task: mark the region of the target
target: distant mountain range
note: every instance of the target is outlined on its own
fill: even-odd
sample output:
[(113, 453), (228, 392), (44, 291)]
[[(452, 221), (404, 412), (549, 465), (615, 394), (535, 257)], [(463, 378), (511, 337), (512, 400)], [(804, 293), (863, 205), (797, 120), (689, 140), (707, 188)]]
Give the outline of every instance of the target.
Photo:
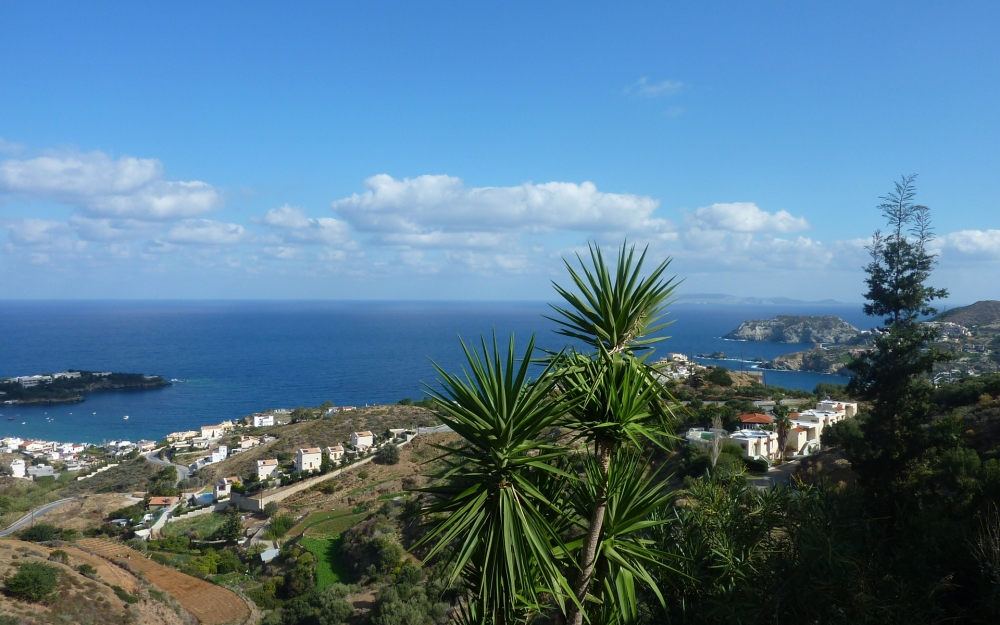
[(712, 304), (735, 305), (784, 305), (809, 306), (851, 305), (851, 304), (831, 299), (816, 301), (808, 301), (782, 297), (742, 297), (723, 294), (684, 294), (677, 296), (676, 303), (687, 304)]

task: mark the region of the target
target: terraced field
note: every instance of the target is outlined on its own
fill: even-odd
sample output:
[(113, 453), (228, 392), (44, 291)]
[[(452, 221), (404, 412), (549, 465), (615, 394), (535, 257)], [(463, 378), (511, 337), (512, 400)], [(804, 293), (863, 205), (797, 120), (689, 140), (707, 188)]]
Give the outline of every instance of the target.
[(197, 618), (204, 625), (221, 625), (227, 623), (242, 623), (250, 614), (248, 607), (240, 597), (228, 590), (156, 563), (148, 559), (141, 553), (119, 544), (100, 539), (83, 539), (76, 542), (77, 546), (111, 561), (142, 573), (149, 582), (178, 600), (185, 609)]

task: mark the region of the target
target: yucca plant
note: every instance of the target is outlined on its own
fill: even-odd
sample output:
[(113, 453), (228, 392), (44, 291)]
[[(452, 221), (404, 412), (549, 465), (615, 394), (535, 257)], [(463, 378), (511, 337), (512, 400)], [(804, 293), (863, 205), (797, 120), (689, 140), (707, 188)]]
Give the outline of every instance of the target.
[(578, 272), (567, 262), (567, 267), (579, 293), (554, 285), (568, 306), (553, 306), (559, 317), (551, 318), (562, 327), (557, 332), (581, 341), (595, 350), (590, 354), (573, 353), (554, 358), (560, 391), (571, 400), (571, 406), (559, 424), (568, 428), (576, 439), (585, 441), (598, 469), (586, 476), (594, 491), (593, 507), (584, 516), (588, 521), (578, 555), (578, 570), (573, 587), (574, 602), (569, 604), (568, 621), (569, 625), (581, 625), (585, 615), (582, 608), (593, 585), (606, 508), (611, 495), (610, 472), (611, 459), (622, 449), (640, 450), (646, 441), (662, 446), (672, 437), (670, 411), (677, 404), (658, 382), (656, 370), (640, 354), (667, 337), (650, 336), (668, 326), (662, 321), (676, 285), (673, 278), (662, 278), (670, 259), (661, 262), (648, 276), (641, 276), (646, 250), (636, 259), (634, 246), (630, 248), (622, 244), (613, 273), (608, 266), (599, 247), (590, 246), (590, 267), (578, 256), (581, 267)]
[[(668, 568), (671, 555), (657, 549), (649, 536), (650, 531), (670, 522), (656, 515), (657, 511), (664, 510), (675, 495), (671, 492), (665, 492), (655, 470), (634, 449), (616, 453), (607, 470), (607, 502), (604, 508), (604, 519), (595, 559), (594, 600), (597, 604), (589, 609), (590, 621), (609, 625), (634, 622), (638, 618), (639, 608), (636, 591), (636, 583), (642, 584), (663, 603), (663, 599), (652, 571)], [(591, 456), (586, 466), (587, 480), (576, 482), (571, 502), (579, 518), (585, 518), (595, 507), (602, 470)]]
[(437, 481), (422, 490), (434, 496), (421, 513), (438, 517), (438, 521), (419, 543), (435, 542), (427, 557), (435, 556), (449, 546), (455, 566), (452, 583), (462, 574), (470, 596), (469, 605), (479, 617), (497, 624), (509, 623), (510, 614), (540, 609), (542, 594), (560, 602), (568, 589), (555, 553), (565, 549), (552, 519), (562, 513), (538, 482), (548, 476), (570, 481), (574, 477), (555, 465), (567, 450), (539, 441), (541, 432), (561, 417), (568, 405), (553, 393), (555, 381), (547, 367), (535, 381), (529, 377), (534, 337), (523, 356), (518, 357), (512, 336), (504, 357), (494, 338), (491, 349), (483, 339), (481, 352), (463, 345), (469, 369), (455, 376), (436, 366), (442, 388), (428, 390), (439, 418), (465, 440), (457, 449), (439, 446), (446, 469), (436, 475)]
[(648, 248), (636, 259), (634, 246), (629, 247), (624, 242), (619, 252), (614, 275), (605, 261), (600, 246), (590, 245), (590, 266), (577, 254), (580, 270), (576, 270), (569, 262), (563, 261), (579, 293), (575, 293), (553, 282), (554, 288), (569, 306), (551, 306), (559, 315), (548, 318), (561, 326), (558, 333), (581, 341), (597, 350), (615, 354), (625, 351), (636, 352), (650, 349), (651, 345), (669, 337), (652, 337), (653, 332), (666, 328), (670, 323), (660, 323), (677, 285), (674, 278), (662, 279), (670, 262), (669, 258), (663, 261), (646, 276), (642, 278), (642, 269)]

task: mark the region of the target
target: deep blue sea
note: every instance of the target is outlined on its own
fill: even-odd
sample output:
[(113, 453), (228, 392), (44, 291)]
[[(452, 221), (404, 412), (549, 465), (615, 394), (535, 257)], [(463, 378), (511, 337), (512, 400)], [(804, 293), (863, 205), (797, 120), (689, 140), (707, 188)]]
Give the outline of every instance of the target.
[[(559, 350), (567, 341), (552, 331), (556, 325), (540, 316), (550, 311), (545, 303), (182, 301), (74, 301), (44, 302), (0, 301), (0, 377), (54, 372), (69, 369), (153, 374), (184, 380), (162, 390), (92, 393), (82, 403), (32, 406), (0, 406), (0, 435), (91, 442), (115, 439), (161, 438), (164, 434), (274, 408), (318, 405), (328, 400), (337, 405), (361, 405), (420, 398), (424, 384), (436, 381), (430, 358), (452, 372), (464, 363), (458, 335), (468, 340), (496, 331), (504, 343), (511, 332), (522, 346), (534, 332), (539, 346)], [(857, 306), (749, 306), (681, 304), (670, 307), (673, 324), (663, 333), (673, 337), (657, 346), (657, 352), (709, 353), (720, 350), (732, 357), (772, 357), (801, 349), (803, 345), (725, 341), (719, 338), (745, 320), (784, 314), (834, 314), (863, 329), (874, 325)], [(811, 390), (818, 381), (845, 382), (843, 378), (821, 374), (767, 371), (766, 383)], [(739, 369), (739, 362), (723, 362), (726, 367)]]

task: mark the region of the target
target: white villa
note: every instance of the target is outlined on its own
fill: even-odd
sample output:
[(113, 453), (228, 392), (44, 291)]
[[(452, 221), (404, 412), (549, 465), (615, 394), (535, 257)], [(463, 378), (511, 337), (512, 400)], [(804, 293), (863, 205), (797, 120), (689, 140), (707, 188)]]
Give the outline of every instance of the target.
[(259, 437), (249, 436), (243, 436), (240, 438), (239, 445), (241, 450), (245, 450), (253, 447), (260, 444), (261, 441)]
[(327, 454), (329, 460), (332, 462), (338, 462), (343, 456), (345, 451), (343, 446), (338, 444), (339, 445), (330, 446), (325, 448), (323, 452)]
[[(772, 463), (786, 456), (802, 456), (811, 454), (820, 449), (822, 431), (826, 427), (855, 416), (857, 412), (857, 403), (825, 399), (817, 403), (815, 408), (789, 414), (792, 426), (788, 433), (784, 450), (779, 450), (777, 442), (778, 436), (773, 430), (773, 418), (769, 415), (758, 413), (739, 415), (741, 429), (733, 433), (721, 432), (726, 441), (741, 446), (746, 457), (765, 459)], [(685, 435), (687, 442), (708, 447), (716, 433), (704, 428), (690, 428)]]
[(252, 423), (253, 427), (270, 427), (274, 425), (274, 416), (269, 414), (267, 415), (254, 415)]
[(26, 474), (26, 469), (25, 460), (18, 458), (11, 461), (10, 468), (12, 476), (16, 478), (25, 478)]
[(350, 441), (351, 446), (357, 449), (364, 450), (374, 445), (374, 435), (369, 431), (363, 431), (361, 432), (354, 432), (351, 434)]
[(278, 472), (278, 463), (277, 459), (266, 459), (262, 460), (257, 460), (257, 478), (262, 481), (276, 476)]
[(236, 483), (242, 484), (241, 478), (237, 476), (221, 478), (219, 478), (215, 483), (213, 487), (213, 500), (218, 501), (229, 497), (231, 493), (232, 485)]
[(228, 447), (224, 445), (220, 445), (218, 448), (212, 451), (210, 463), (214, 464), (222, 461), (228, 459)]
[(300, 472), (319, 470), (321, 466), (322, 458), (322, 451), (318, 448), (304, 448), (298, 450), (295, 463), (296, 471)]

